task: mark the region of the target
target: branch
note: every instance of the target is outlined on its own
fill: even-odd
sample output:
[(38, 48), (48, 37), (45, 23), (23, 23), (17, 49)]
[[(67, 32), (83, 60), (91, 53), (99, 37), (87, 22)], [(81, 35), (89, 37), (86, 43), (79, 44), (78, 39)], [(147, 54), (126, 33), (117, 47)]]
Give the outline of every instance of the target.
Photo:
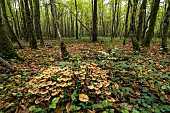
[(2, 58), (0, 56), (0, 66), (10, 69), (11, 71), (15, 71), (15, 68)]
[[(69, 8), (70, 7), (65, 4), (58, 2), (54, 2), (61, 5), (62, 5), (68, 9), (72, 15), (76, 17), (76, 13), (75, 15), (74, 12)], [(79, 18), (78, 20), (79, 22), (89, 33), (91, 39), (91, 35), (92, 36), (90, 31)]]

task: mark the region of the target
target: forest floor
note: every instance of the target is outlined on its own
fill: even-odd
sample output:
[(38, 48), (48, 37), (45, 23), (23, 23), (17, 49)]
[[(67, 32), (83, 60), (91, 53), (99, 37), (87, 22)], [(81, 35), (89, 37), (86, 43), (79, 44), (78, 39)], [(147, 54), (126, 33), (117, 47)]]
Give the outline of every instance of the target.
[(61, 58), (60, 45), (54, 40), (47, 40), (44, 48), (39, 47), (37, 50), (31, 50), (27, 44), (23, 43), (24, 49), (17, 50), (18, 54), (26, 60), (20, 61), (13, 59), (9, 61), (18, 71), (12, 73), (5, 69), (0, 74), (0, 113), (27, 113), (31, 112), (48, 113), (67, 113), (73, 113), (77, 112), (82, 113), (115, 113), (119, 112), (126, 113), (141, 113), (156, 112), (154, 113), (170, 112), (170, 54), (161, 54), (160, 47), (160, 43), (154, 42), (147, 53), (139, 53), (133, 54), (132, 47), (130, 44), (123, 46), (122, 41), (114, 40), (114, 43), (103, 41), (98, 41), (101, 43), (92, 43), (88, 41), (76, 41), (66, 40), (66, 46), (70, 56), (68, 60), (63, 61)]

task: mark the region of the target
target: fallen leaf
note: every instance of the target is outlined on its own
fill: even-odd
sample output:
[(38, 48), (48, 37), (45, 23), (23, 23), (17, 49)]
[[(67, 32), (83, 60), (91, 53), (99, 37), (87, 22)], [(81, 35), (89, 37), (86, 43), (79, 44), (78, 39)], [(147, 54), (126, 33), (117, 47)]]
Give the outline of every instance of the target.
[(64, 113), (61, 111), (61, 107), (58, 105), (56, 109), (56, 113)]
[(66, 109), (67, 113), (70, 113), (71, 107), (72, 102), (68, 102), (66, 105)]
[(87, 113), (95, 113), (95, 112), (94, 108), (93, 110), (88, 110), (90, 109), (86, 110), (89, 112)]

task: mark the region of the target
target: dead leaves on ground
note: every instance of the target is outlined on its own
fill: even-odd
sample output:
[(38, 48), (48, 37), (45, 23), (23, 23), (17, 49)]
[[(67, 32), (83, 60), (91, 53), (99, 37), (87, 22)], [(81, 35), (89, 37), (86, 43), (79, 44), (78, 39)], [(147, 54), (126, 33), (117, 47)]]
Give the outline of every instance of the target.
[[(170, 72), (169, 62), (170, 56), (167, 54), (163, 55), (159, 52), (158, 48), (154, 45), (152, 50), (148, 50), (147, 54), (143, 53), (139, 55), (135, 55), (130, 51), (132, 47), (127, 45), (123, 48), (118, 46), (120, 51), (116, 50), (114, 53), (114, 58), (121, 57), (121, 55), (130, 55), (131, 57), (126, 61), (116, 61), (110, 57), (107, 53), (105, 49), (98, 44), (88, 43), (83, 43), (79, 44), (71, 44), (67, 46), (69, 52), (74, 56), (78, 55), (80, 57), (79, 61), (83, 61), (86, 63), (73, 69), (74, 66), (78, 61), (75, 56), (75, 61), (69, 61), (69, 64), (65, 65), (65, 63), (63, 68), (59, 64), (61, 57), (59, 46), (55, 45), (47, 46), (38, 50), (32, 50), (28, 48), (22, 49), (17, 52), (27, 60), (23, 61), (19, 61), (11, 60), (12, 63), (19, 71), (15, 73), (8, 78), (3, 74), (0, 75), (3, 79), (0, 83), (4, 85), (0, 87), (4, 91), (0, 93), (0, 99), (4, 99), (0, 103), (0, 109), (6, 105), (10, 107), (15, 103), (20, 106), (23, 105), (21, 109), (30, 107), (30, 103), (35, 103), (39, 105), (42, 105), (46, 108), (50, 104), (48, 102), (55, 96), (65, 99), (69, 94), (72, 98), (72, 102), (68, 102), (68, 101), (64, 104), (62, 103), (65, 108), (66, 112), (71, 112), (72, 108), (77, 109), (76, 105), (73, 101), (74, 100), (73, 97), (77, 98), (76, 102), (77, 101), (84, 103), (91, 101), (96, 104), (98, 104), (105, 100), (113, 104), (109, 109), (113, 108), (117, 111), (120, 111), (122, 107), (128, 110), (138, 109), (139, 111), (146, 110), (146, 104), (154, 107), (150, 110), (154, 112), (157, 110), (168, 109), (164, 104), (169, 104), (168, 81), (168, 72)], [(88, 113), (93, 113), (98, 112), (97, 109), (86, 109)], [(61, 111), (62, 106), (57, 106), (56, 112)], [(79, 91), (77, 95), (72, 95), (77, 88)], [(47, 102), (48, 104), (43, 104), (43, 101)], [(33, 99), (30, 94), (34, 95)], [(98, 110), (104, 110), (103, 108)], [(8, 95), (3, 94), (7, 93)], [(65, 89), (67, 89), (65, 93)], [(106, 59), (104, 58), (109, 57)]]

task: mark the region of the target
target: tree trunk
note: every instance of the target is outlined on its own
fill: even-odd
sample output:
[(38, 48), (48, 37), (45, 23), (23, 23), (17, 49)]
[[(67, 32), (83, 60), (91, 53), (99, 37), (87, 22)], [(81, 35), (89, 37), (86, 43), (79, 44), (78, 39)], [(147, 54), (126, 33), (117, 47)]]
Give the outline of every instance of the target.
[(112, 37), (110, 38), (114, 38), (115, 37), (115, 33), (116, 29), (115, 24), (116, 13), (117, 5), (117, 0), (115, 0), (113, 3), (112, 10), (112, 14), (113, 12), (112, 17)]
[[(74, 37), (74, 19), (72, 13), (71, 16), (71, 37)], [(71, 12), (71, 11), (70, 10), (70, 12)]]
[(159, 7), (160, 0), (153, 0), (152, 2), (153, 6), (152, 4), (151, 15), (149, 25), (148, 31), (146, 33), (146, 37), (144, 39), (143, 43), (143, 47), (149, 47), (151, 42), (151, 40), (154, 35), (154, 28), (156, 20), (156, 18)]
[(19, 58), (19, 57), (15, 51), (11, 41), (7, 36), (4, 29), (3, 28), (2, 22), (1, 11), (1, 4), (0, 7), (0, 35), (1, 33), (0, 38), (0, 57), (5, 58), (9, 58), (7, 59), (14, 58)]
[(48, 9), (48, 5), (49, 4), (45, 3), (45, 12), (46, 18), (45, 31), (47, 33), (45, 33), (48, 38), (52, 37), (51, 36), (51, 32), (50, 23), (49, 10)]
[(10, 1), (7, 1), (7, 3), (10, 13), (12, 17), (12, 19), (14, 23), (15, 31), (16, 37), (20, 38), (19, 37), (19, 34), (17, 25), (16, 20), (11, 7)]
[(40, 20), (40, 11), (39, 4), (39, 0), (34, 0), (34, 15), (35, 27), (35, 31), (37, 39), (40, 39), (40, 44), (42, 48), (44, 45), (44, 43), (41, 29)]
[(169, 1), (167, 10), (165, 14), (164, 21), (163, 29), (162, 40), (162, 46), (163, 50), (161, 51), (165, 52), (168, 52), (168, 47), (167, 43), (168, 31), (169, 24), (170, 14), (170, 1)]
[(131, 5), (131, 0), (128, 0), (128, 6), (126, 14), (125, 27), (125, 32), (124, 36), (123, 45), (127, 44), (126, 43), (126, 40), (128, 36), (128, 25), (129, 21), (128, 23), (129, 17), (129, 11), (132, 4)]
[(30, 11), (28, 4), (28, 0), (24, 0), (25, 4), (26, 17), (27, 25), (27, 34), (29, 38), (29, 40), (30, 48), (35, 49), (37, 49), (37, 43), (36, 39), (34, 35), (33, 27), (33, 23), (31, 18)]
[(23, 0), (20, 0), (21, 11), (20, 9), (21, 13), (22, 16), (21, 17), (22, 22), (22, 26), (21, 27), (23, 31), (22, 32), (23, 37), (21, 38), (24, 38), (26, 41), (27, 43), (29, 40), (29, 38), (27, 32), (27, 28), (26, 15), (25, 11), (24, 2)]
[(57, 23), (56, 20), (57, 22), (56, 15), (56, 7), (53, 0), (50, 0), (51, 10), (53, 22), (54, 34), (54, 38), (58, 38), (60, 40), (62, 38), (60, 33), (59, 30), (58, 25), (57, 27)]
[(78, 13), (77, 4), (77, 0), (75, 0), (75, 4), (76, 12), (76, 39), (80, 38), (79, 37), (78, 24)]
[(3, 14), (5, 21), (6, 24), (9, 32), (11, 36), (11, 40), (14, 41), (16, 41), (18, 44), (19, 48), (22, 48), (21, 44), (18, 39), (18, 38), (15, 34), (10, 25), (8, 19), (6, 12), (6, 10), (5, 1), (3, 0), (1, 0), (1, 2)]
[(143, 0), (140, 8), (139, 17), (138, 22), (138, 26), (137, 30), (136, 35), (137, 40), (140, 41), (142, 38), (143, 33), (142, 35), (143, 32), (143, 30), (144, 24), (143, 26), (144, 22), (144, 18), (146, 14), (145, 11), (146, 13), (146, 8), (147, 0)]
[(98, 36), (97, 29), (97, 0), (94, 0), (93, 7), (93, 37), (92, 42), (97, 42), (97, 34)]
[(131, 17), (130, 30), (130, 35), (129, 35), (131, 39), (133, 47), (133, 50), (136, 51), (140, 51), (140, 48), (139, 43), (136, 38), (136, 31), (135, 26), (136, 12), (137, 8), (138, 0), (133, 0), (133, 8)]

